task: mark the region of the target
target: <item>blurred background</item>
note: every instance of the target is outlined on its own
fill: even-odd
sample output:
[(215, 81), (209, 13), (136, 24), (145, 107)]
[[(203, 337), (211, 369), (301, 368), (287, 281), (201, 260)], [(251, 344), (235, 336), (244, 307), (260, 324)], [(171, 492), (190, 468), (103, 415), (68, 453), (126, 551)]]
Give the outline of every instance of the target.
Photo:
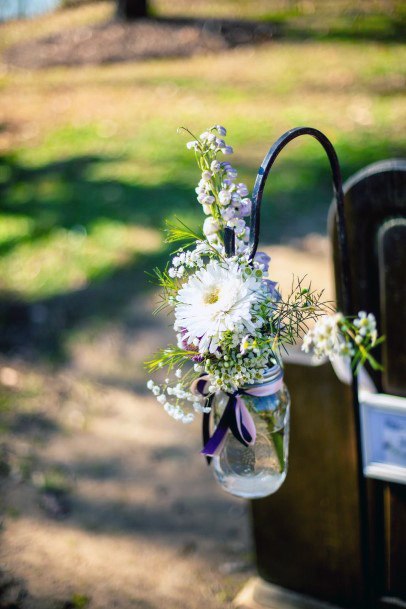
[[(167, 416), (146, 392), (143, 361), (172, 335), (168, 319), (151, 317), (156, 293), (145, 272), (164, 265), (169, 252), (161, 237), (164, 218), (178, 215), (195, 227), (202, 220), (193, 189), (199, 176), (184, 135), (176, 133), (181, 124), (199, 133), (215, 123), (226, 125), (240, 177), (251, 189), (259, 166), (272, 141), (292, 126), (307, 125), (323, 130), (335, 145), (345, 179), (372, 161), (405, 155), (405, 4), (395, 0), (293, 0), (151, 1), (0, 0), (0, 540), (0, 608), (103, 608), (182, 609), (227, 607), (254, 568), (246, 503), (221, 494), (199, 454), (199, 424), (186, 430)], [(278, 161), (267, 187), (261, 241), (272, 257), (271, 278), (290, 284), (292, 273), (306, 273), (332, 297), (326, 219), (332, 195), (328, 163), (318, 143), (306, 140), (292, 144)]]

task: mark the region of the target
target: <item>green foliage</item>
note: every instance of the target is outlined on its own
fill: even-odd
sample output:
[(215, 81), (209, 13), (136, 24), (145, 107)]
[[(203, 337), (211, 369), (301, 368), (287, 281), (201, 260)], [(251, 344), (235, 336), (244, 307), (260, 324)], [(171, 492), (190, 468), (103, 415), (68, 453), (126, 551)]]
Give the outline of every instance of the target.
[(165, 225), (166, 243), (182, 243), (183, 247), (188, 247), (192, 245), (197, 241), (205, 239), (202, 233), (198, 233), (189, 228), (180, 218), (176, 218), (177, 223), (172, 222), (168, 220), (165, 221)]
[(161, 350), (150, 360), (145, 363), (145, 366), (148, 371), (152, 373), (161, 368), (167, 368), (169, 373), (174, 368), (190, 362), (190, 358), (196, 355), (196, 351), (181, 349), (171, 345), (166, 348)]
[(292, 277), (292, 283), (291, 290), (289, 294), (286, 298), (282, 298), (276, 305), (275, 313), (272, 319), (272, 334), (274, 334), (273, 340), (276, 354), (281, 346), (283, 349), (285, 344), (293, 345), (297, 342), (298, 338), (308, 331), (310, 322), (315, 321), (321, 316), (325, 315), (335, 310), (332, 302), (323, 300), (324, 290), (313, 290), (310, 281), (305, 288), (305, 281), (306, 277), (298, 278)]

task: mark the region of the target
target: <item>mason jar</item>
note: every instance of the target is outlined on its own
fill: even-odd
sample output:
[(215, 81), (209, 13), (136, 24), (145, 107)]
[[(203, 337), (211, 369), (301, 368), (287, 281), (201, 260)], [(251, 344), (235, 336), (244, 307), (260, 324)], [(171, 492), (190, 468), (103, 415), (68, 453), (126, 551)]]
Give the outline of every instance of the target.
[[(213, 457), (214, 475), (224, 490), (239, 497), (252, 498), (264, 497), (277, 491), (286, 478), (288, 463), (290, 400), (289, 392), (283, 381), (283, 369), (277, 365), (269, 369), (260, 382), (242, 387), (240, 394), (255, 424), (256, 432), (256, 440), (252, 446), (245, 446), (228, 430), (221, 452)], [(212, 404), (215, 425), (218, 423), (230, 396), (220, 392), (214, 396)], [(259, 395), (250, 394), (250, 391), (263, 394)]]

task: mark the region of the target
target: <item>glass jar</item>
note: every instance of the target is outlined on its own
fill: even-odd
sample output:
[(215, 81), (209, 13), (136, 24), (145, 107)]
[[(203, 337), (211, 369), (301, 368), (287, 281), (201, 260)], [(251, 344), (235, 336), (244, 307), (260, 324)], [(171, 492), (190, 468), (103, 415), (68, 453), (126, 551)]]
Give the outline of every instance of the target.
[[(248, 498), (259, 498), (272, 494), (278, 490), (286, 478), (288, 462), (289, 427), (290, 407), (290, 397), (287, 389), (283, 382), (283, 371), (280, 366), (273, 366), (264, 376), (262, 382), (242, 387), (242, 398), (253, 419), (256, 429), (256, 440), (252, 446), (244, 446), (229, 430), (219, 455), (213, 457), (214, 473), (217, 480), (224, 490), (236, 496)], [(229, 398), (226, 394), (219, 392), (214, 398), (212, 405), (215, 425), (217, 425)], [(263, 394), (267, 392), (267, 384), (271, 395), (256, 396), (243, 392), (256, 391)]]

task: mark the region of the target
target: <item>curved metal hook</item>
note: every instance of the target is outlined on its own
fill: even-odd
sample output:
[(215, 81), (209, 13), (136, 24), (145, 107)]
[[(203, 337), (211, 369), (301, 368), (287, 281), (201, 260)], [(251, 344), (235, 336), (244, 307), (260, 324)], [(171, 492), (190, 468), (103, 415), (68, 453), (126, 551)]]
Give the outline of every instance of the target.
[(307, 127), (300, 127), (289, 130), (284, 134), (272, 145), (259, 170), (254, 187), (252, 201), (250, 245), (250, 259), (254, 257), (258, 247), (260, 227), (260, 212), (263, 193), (266, 181), (270, 171), (277, 157), (289, 142), (303, 135), (309, 135), (316, 139), (323, 147), (328, 157), (331, 166), (335, 199), (337, 204), (337, 214), (338, 242), (342, 268), (341, 280), (342, 282), (343, 312), (350, 315), (352, 302), (351, 293), (350, 269), (347, 237), (344, 212), (344, 199), (341, 174), (338, 158), (332, 143), (324, 134), (315, 128)]
[[(267, 177), (277, 157), (289, 142), (303, 135), (309, 135), (317, 140), (323, 147), (329, 160), (332, 173), (334, 193), (337, 209), (337, 223), (338, 245), (341, 264), (341, 283), (343, 312), (347, 315), (352, 314), (351, 272), (344, 209), (344, 198), (341, 173), (338, 158), (333, 145), (323, 133), (316, 129), (309, 127), (299, 127), (288, 131), (279, 138), (270, 149), (259, 170), (254, 187), (252, 201), (250, 245), (250, 259), (254, 257), (258, 246), (260, 226), (260, 211), (263, 193)], [(358, 456), (358, 476), (360, 500), (361, 544), (364, 549), (362, 561), (362, 566), (364, 581), (368, 582), (369, 572), (369, 549), (368, 526), (365, 516), (368, 512), (366, 485), (362, 469), (361, 425), (358, 404), (358, 385), (356, 376), (353, 371), (352, 378), (352, 392)]]

